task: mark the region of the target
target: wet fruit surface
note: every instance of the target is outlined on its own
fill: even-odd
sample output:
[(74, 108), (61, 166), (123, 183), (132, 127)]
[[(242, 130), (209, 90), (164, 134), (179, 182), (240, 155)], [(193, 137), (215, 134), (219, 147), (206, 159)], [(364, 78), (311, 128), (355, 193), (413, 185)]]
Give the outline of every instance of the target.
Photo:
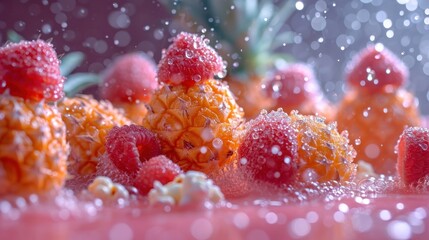
[(416, 184), (423, 178), (429, 174), (429, 130), (425, 128), (417, 127), (409, 127), (404, 130), (400, 137), (398, 141), (397, 148), (397, 172), (402, 183), (406, 185)]
[(160, 156), (153, 157), (147, 161), (142, 163), (141, 167), (135, 179), (134, 180), (133, 185), (139, 190), (139, 194), (146, 195), (153, 187), (154, 181), (159, 181), (162, 185), (171, 182), (176, 176), (182, 172), (179, 166), (163, 155), (158, 155)]
[(296, 132), (291, 125), (291, 121), (287, 114), (280, 112), (262, 113), (255, 119), (246, 124), (246, 132), (238, 150), (238, 164), (242, 166), (248, 174), (252, 176), (257, 181), (272, 183), (278, 186), (290, 184), (294, 179), (297, 169), (297, 161), (298, 157), (297, 150), (297, 141)]
[(209, 40), (195, 34), (186, 33), (182, 32), (176, 36), (172, 43), (164, 53), (158, 67), (158, 80), (166, 84), (173, 85), (178, 85), (191, 86), (201, 81), (212, 79), (216, 75), (222, 75), (224, 70), (224, 64), (222, 58), (217, 54), (215, 50), (208, 45)]
[(0, 48), (0, 94), (8, 89), (11, 95), (26, 98), (26, 99), (54, 101), (61, 99), (64, 95), (63, 88), (64, 78), (60, 73), (60, 62), (54, 49), (52, 44), (39, 40), (33, 41), (22, 41), (19, 43), (11, 43)]
[(325, 123), (323, 118), (311, 115), (302, 115), (294, 111), (290, 116), (292, 126), (297, 129), (298, 149), (298, 166), (300, 179), (304, 181), (314, 181), (323, 182), (332, 180), (336, 180), (341, 182), (346, 181), (351, 181), (355, 177), (356, 171), (356, 166), (353, 162), (356, 155), (356, 150), (350, 145), (346, 131), (339, 133), (335, 123)]

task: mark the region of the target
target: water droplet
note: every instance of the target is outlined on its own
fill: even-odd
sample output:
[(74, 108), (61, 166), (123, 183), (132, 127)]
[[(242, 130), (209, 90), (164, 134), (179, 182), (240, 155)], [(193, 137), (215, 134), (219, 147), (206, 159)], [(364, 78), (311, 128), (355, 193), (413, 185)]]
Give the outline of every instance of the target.
[(214, 148), (219, 149), (222, 147), (223, 143), (223, 141), (219, 138), (215, 138), (214, 140), (213, 138), (212, 144)]
[(361, 144), (361, 140), (362, 139), (359, 138), (355, 139), (355, 145), (357, 145), (357, 146)]
[(202, 78), (201, 79), (201, 75), (197, 75), (199, 74), (195, 75), (192, 77), (192, 80), (196, 82), (200, 82)]
[(185, 57), (188, 58), (188, 59), (193, 57), (194, 55), (192, 51), (190, 50), (186, 50), (185, 53)]

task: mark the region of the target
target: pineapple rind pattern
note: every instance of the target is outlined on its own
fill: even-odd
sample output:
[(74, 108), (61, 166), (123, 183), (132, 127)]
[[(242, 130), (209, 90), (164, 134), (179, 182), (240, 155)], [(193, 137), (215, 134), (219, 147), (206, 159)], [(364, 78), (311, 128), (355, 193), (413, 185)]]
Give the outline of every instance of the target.
[(113, 107), (111, 103), (107, 101), (96, 101), (93, 97), (86, 95), (79, 95), (72, 98), (66, 98), (58, 104), (60, 110), (67, 129), (67, 140), (70, 144), (71, 148), (71, 152), (68, 161), (69, 169), (71, 176), (80, 175), (83, 177), (86, 175), (91, 175), (95, 173), (99, 157), (105, 152), (105, 139), (109, 131), (115, 126), (119, 126), (131, 124), (130, 120), (123, 116), (121, 112)]
[(143, 122), (143, 126), (157, 133), (161, 141), (163, 152), (180, 166), (184, 170), (198, 170), (206, 172), (220, 167), (233, 161), (235, 157), (238, 146), (238, 131), (241, 127), (243, 120), (243, 114), (242, 110), (236, 103), (234, 97), (225, 83), (215, 80), (208, 80), (188, 88), (183, 86), (173, 86), (163, 85), (161, 89), (155, 93), (151, 101), (148, 105), (148, 114)]
[(58, 109), (43, 102), (25, 100), (21, 98), (4, 94), (0, 96), (0, 195), (11, 194), (21, 194), (42, 193), (59, 190), (63, 186), (67, 174), (66, 163), (69, 152), (69, 146), (66, 141), (66, 131), (65, 126)]

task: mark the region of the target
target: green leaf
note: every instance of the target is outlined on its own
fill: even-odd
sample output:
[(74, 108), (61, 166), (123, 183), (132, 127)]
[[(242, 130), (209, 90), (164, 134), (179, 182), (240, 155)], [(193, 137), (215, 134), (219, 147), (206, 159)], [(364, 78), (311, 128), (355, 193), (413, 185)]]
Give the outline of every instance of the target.
[(64, 85), (64, 91), (67, 97), (72, 97), (83, 90), (91, 86), (98, 85), (100, 80), (99, 76), (97, 74), (89, 73), (77, 73), (69, 76)]
[(7, 33), (8, 41), (16, 43), (24, 39), (23, 37), (16, 32), (12, 30), (11, 30), (7, 31)]
[(61, 65), (60, 67), (61, 73), (63, 76), (67, 76), (68, 75), (80, 65), (84, 59), (85, 55), (81, 52), (70, 52), (62, 57), (61, 60)]

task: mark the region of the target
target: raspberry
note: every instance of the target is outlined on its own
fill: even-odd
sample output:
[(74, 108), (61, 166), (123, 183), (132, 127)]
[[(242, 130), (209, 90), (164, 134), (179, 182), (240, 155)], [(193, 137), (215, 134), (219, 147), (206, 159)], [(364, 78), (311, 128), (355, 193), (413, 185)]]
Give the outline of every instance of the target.
[(307, 102), (311, 102), (312, 105), (322, 97), (321, 91), (312, 69), (307, 65), (301, 63), (293, 64), (277, 71), (266, 83), (268, 95), (276, 101), (276, 107), (282, 107), (288, 112), (293, 109), (297, 109)]
[(264, 112), (255, 119), (247, 123), (247, 131), (244, 136), (241, 144), (238, 150), (238, 158), (245, 170), (257, 180), (264, 182), (272, 183), (278, 186), (291, 183), (297, 170), (297, 142), (296, 131), (290, 126), (290, 118), (283, 111), (273, 111), (268, 114)]
[(126, 172), (131, 177), (135, 176), (140, 168), (143, 162), (153, 157), (161, 154), (161, 147), (157, 136), (149, 130), (143, 127), (135, 125), (126, 125), (121, 127), (115, 127), (110, 130), (106, 138), (106, 151), (109, 157), (119, 170)]
[(150, 159), (142, 164), (141, 168), (134, 180), (134, 186), (138, 189), (140, 194), (145, 195), (153, 188), (154, 181), (158, 181), (163, 184), (165, 184), (174, 180), (174, 178), (182, 172), (181, 168), (170, 159), (163, 155), (159, 155)]
[(365, 89), (370, 92), (374, 92), (381, 91), (388, 86), (394, 89), (404, 85), (408, 77), (408, 70), (404, 63), (400, 60), (389, 50), (381, 44), (377, 44), (375, 45), (370, 45), (361, 51), (350, 63), (347, 67), (347, 71), (346, 75), (348, 83), (349, 84), (354, 87)]
[(144, 55), (137, 53), (133, 53), (124, 55), (115, 60), (113, 64), (104, 71), (101, 76), (100, 96), (115, 103), (128, 102), (133, 103), (142, 101), (143, 102), (149, 102), (152, 94), (158, 86), (158, 83), (156, 79), (156, 67), (152, 60)]
[(158, 79), (161, 82), (171, 85), (180, 85), (191, 86), (199, 82), (211, 79), (216, 75), (221, 76), (225, 70), (225, 66), (221, 57), (217, 54), (215, 50), (208, 45), (208, 40), (195, 34), (185, 33), (180, 33), (174, 40), (170, 47), (165, 51), (159, 64)]
[(64, 95), (63, 89), (64, 79), (61, 75), (59, 66), (60, 62), (54, 49), (52, 44), (39, 40), (34, 41), (22, 41), (18, 43), (11, 43), (6, 45), (0, 49), (0, 94), (8, 89), (11, 95), (38, 101), (44, 99), (48, 101), (55, 101), (61, 99)]
[(96, 171), (96, 176), (104, 176), (110, 178), (113, 182), (121, 184), (125, 186), (129, 186), (132, 182), (130, 177), (126, 172), (119, 170), (109, 157), (107, 154), (103, 154), (99, 159), (97, 164)]
[(419, 179), (423, 178), (429, 174), (429, 131), (427, 128), (419, 127), (409, 127), (404, 130), (398, 141), (397, 147), (396, 147), (398, 155), (397, 162), (397, 172), (399, 176), (401, 182), (406, 185), (417, 183)]

